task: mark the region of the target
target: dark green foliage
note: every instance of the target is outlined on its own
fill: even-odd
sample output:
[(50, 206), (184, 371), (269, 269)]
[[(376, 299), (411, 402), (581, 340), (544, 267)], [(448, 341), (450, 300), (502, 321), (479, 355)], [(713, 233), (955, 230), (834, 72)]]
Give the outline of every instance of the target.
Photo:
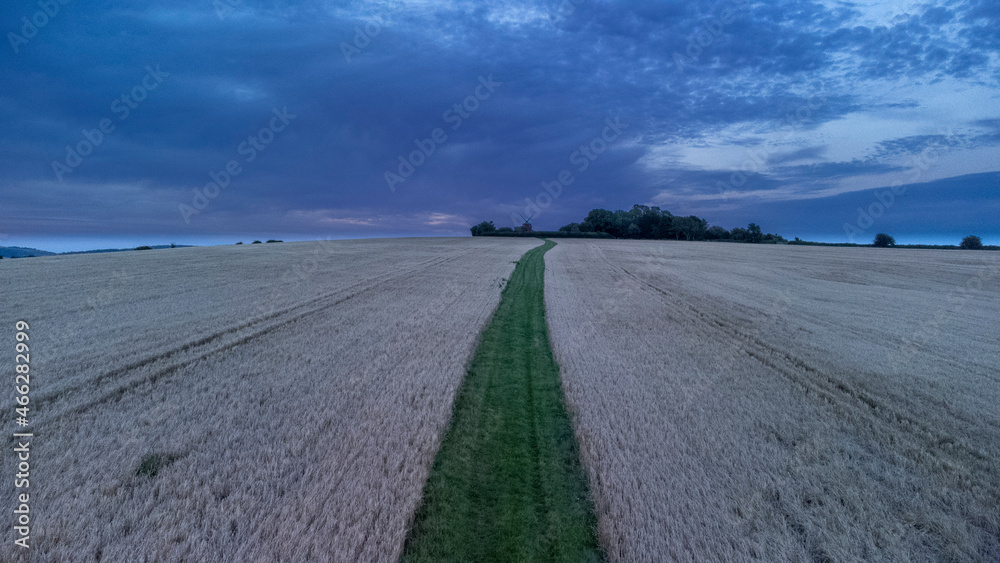
[(689, 216), (687, 217), (674, 217), (671, 222), (671, 227), (675, 240), (703, 240), (707, 225), (707, 221), (695, 216)]
[(546, 326), (543, 289), (544, 273), (543, 254), (555, 244), (549, 241), (525, 254), (515, 269), (490, 324), (486, 329), (456, 399), (451, 424), (438, 453), (424, 491), (424, 499), (404, 548), (403, 561), (599, 561), (601, 557), (596, 536), (596, 519), (590, 500), (571, 425), (565, 409), (558, 368), (551, 353)]
[(492, 221), (484, 221), (470, 228), (472, 236), (481, 236), (488, 235), (494, 233), (497, 229)]
[(895, 246), (895, 241), (893, 237), (887, 234), (883, 233), (878, 233), (875, 237), (873, 244), (874, 247), (885, 248)]
[(240, 241), (234, 244), (238, 245), (242, 245), (243, 243), (244, 242)]
[(705, 240), (724, 240), (729, 239), (730, 235), (729, 231), (721, 227), (716, 226), (712, 226), (706, 230), (705, 235)]
[(495, 232), (482, 236), (512, 237), (558, 238), (591, 238), (608, 239), (615, 238), (606, 233), (584, 232), (574, 233), (566, 231), (534, 231), (528, 232), (518, 231), (508, 228), (501, 228)]
[(151, 250), (152, 248), (152, 247), (144, 245), (142, 246), (135, 247), (134, 251), (135, 250)]
[[(841, 247), (868, 247), (871, 245), (854, 243), (833, 243), (806, 241), (800, 239), (787, 243), (791, 245), (816, 246)], [(959, 250), (960, 246), (950, 245), (907, 244), (895, 244), (892, 248), (921, 249), (948, 250)], [(1000, 250), (1000, 246), (993, 246), (983, 245), (982, 250)]]
[[(558, 231), (542, 231), (544, 238), (565, 237), (586, 237), (592, 234), (605, 237), (639, 239), (668, 239), (693, 241), (700, 240), (730, 240), (738, 242), (785, 244), (786, 240), (778, 234), (764, 234), (758, 225), (751, 223), (747, 229), (735, 228), (731, 233), (722, 227), (714, 226), (709, 228), (706, 220), (696, 216), (676, 216), (661, 208), (635, 204), (629, 211), (620, 210), (592, 209), (581, 223), (571, 223), (560, 227)], [(484, 222), (471, 228), (474, 235), (495, 235), (515, 230), (506, 227), (496, 230), (491, 222)]]
[(657, 207), (650, 207), (642, 205), (634, 205), (632, 209), (628, 211), (620, 210), (612, 211), (604, 209), (593, 209), (578, 227), (581, 232), (589, 232), (606, 233), (617, 238), (639, 238), (643, 239), (658, 238), (666, 238), (675, 236), (673, 225), (674, 218), (672, 214)]
[(279, 243), (283, 242), (282, 240), (270, 239), (265, 242), (267, 243)]
[(179, 456), (170, 454), (156, 453), (144, 455), (136, 472), (136, 476), (142, 476), (155, 477), (160, 470), (177, 460)]
[(984, 248), (980, 237), (972, 235), (970, 235), (963, 238), (960, 245), (960, 249), (973, 250), (978, 250)]
[(261, 241), (257, 240), (255, 240), (250, 244), (261, 244)]

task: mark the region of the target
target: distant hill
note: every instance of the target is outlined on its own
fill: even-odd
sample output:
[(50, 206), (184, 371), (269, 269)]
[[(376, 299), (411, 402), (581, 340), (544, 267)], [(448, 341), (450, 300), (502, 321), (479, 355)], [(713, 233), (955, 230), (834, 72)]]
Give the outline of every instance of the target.
[[(65, 255), (95, 253), (130, 251), (137, 250), (136, 248), (112, 249), (103, 249), (57, 253), (32, 248), (20, 247), (0, 247), (0, 255), (4, 258), (13, 258), (34, 257), (58, 255)], [(157, 249), (172, 248), (172, 245), (157, 245), (148, 247), (150, 249)], [(179, 248), (193, 246), (191, 245), (174, 245), (173, 247)]]
[[(139, 250), (139, 248), (125, 248), (121, 249), (101, 249), (82, 251), (75, 251), (59, 253), (61, 255), (96, 253), (117, 252)], [(193, 245), (174, 245), (173, 247), (170, 245), (157, 245), (153, 246), (149, 246), (148, 249), (155, 249), (176, 248), (189, 247)], [(142, 247), (143, 251), (148, 248)]]
[(0, 247), (0, 255), (4, 258), (18, 258), (32, 256), (46, 256), (55, 255), (56, 253), (31, 248), (11, 246), (12, 247)]

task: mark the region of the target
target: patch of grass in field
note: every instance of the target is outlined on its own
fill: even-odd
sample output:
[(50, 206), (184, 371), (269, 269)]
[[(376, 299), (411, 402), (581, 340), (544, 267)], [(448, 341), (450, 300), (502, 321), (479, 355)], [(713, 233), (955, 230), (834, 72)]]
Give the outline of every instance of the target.
[(158, 474), (160, 470), (177, 460), (179, 456), (170, 454), (156, 453), (146, 454), (141, 461), (140, 465), (136, 472), (136, 476), (145, 476), (154, 477)]
[(543, 245), (527, 252), (514, 270), (493, 319), (485, 331), (456, 400), (451, 425), (439, 451), (424, 491), (424, 499), (404, 548), (403, 561), (598, 561), (602, 559), (596, 536), (596, 521), (562, 393), (559, 371), (549, 345), (543, 297), (544, 269), (543, 254), (555, 245), (549, 240)]

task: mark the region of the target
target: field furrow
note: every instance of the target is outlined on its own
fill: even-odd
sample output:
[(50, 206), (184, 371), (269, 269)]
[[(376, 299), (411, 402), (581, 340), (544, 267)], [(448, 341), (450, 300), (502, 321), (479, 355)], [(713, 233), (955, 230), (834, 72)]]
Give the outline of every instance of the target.
[[(548, 253), (547, 305), (554, 346), (583, 458), (596, 498), (602, 542), (613, 560), (634, 561), (992, 560), (1000, 553), (1000, 415), (995, 408), (1000, 392), (995, 382), (1000, 346), (981, 332), (999, 314), (997, 265), (972, 254), (925, 252), (918, 258), (897, 253), (690, 243), (570, 240)], [(937, 338), (910, 351), (915, 333), (927, 318), (939, 318)], [(976, 290), (952, 293), (968, 285)]]
[(87, 379), (77, 378), (74, 385), (61, 387), (51, 392), (37, 393), (36, 400), (42, 406), (35, 411), (35, 427), (44, 426), (45, 420), (51, 417), (77, 413), (109, 400), (121, 400), (123, 395), (145, 383), (152, 383), (161, 378), (175, 374), (181, 369), (214, 354), (224, 353), (249, 341), (336, 306), (365, 292), (379, 289), (380, 285), (397, 278), (410, 276), (423, 269), (441, 267), (465, 255), (470, 251), (464, 250), (456, 255), (430, 259), (410, 267), (405, 266), (391, 273), (369, 278), (359, 282), (275, 311), (267, 311), (248, 321), (221, 328), (211, 333), (105, 372), (100, 372)]
[[(804, 394), (813, 394), (838, 415), (853, 421), (865, 421), (857, 426), (873, 437), (894, 435), (898, 451), (917, 462), (925, 462), (929, 456), (937, 462), (952, 463), (952, 477), (959, 480), (974, 480), (978, 476), (989, 474), (995, 461), (987, 456), (977, 447), (955, 438), (909, 412), (898, 408), (891, 402), (873, 395), (856, 382), (850, 382), (848, 374), (836, 370), (829, 366), (818, 366), (788, 350), (781, 348), (781, 344), (758, 337), (750, 330), (738, 328), (721, 316), (710, 311), (698, 309), (693, 300), (677, 299), (681, 291), (671, 292), (645, 281), (639, 282), (659, 293), (665, 304), (673, 310), (687, 312), (689, 319), (698, 319), (692, 325), (705, 340), (712, 343), (710, 349), (717, 351), (728, 346), (736, 346), (729, 352), (746, 354), (777, 374), (785, 377)], [(978, 484), (1000, 498), (1000, 482), (985, 481)], [(993, 422), (993, 426), (1000, 432), (1000, 426)], [(633, 275), (623, 268), (627, 275)]]
[[(451, 240), (332, 241), (317, 254), (317, 243), (168, 251), (104, 260), (147, 284), (134, 298), (109, 301), (97, 314), (116, 323), (89, 325), (104, 340), (96, 354), (75, 355), (85, 337), (56, 341), (52, 327), (79, 322), (75, 313), (59, 314), (61, 303), (74, 304), (105, 279), (77, 262), (58, 259), (26, 260), (1, 275), (53, 279), (76, 275), (76, 284), (62, 284), (63, 294), (38, 286), (34, 297), (46, 296), (43, 307), (21, 285), (15, 303), (35, 303), (4, 310), (4, 323), (12, 327), (14, 316), (32, 322), (33, 396), (42, 412), (32, 444), (32, 555), (36, 560), (289, 561), (395, 560), (398, 556), (479, 332), (490, 317), (515, 261), (538, 240)], [(282, 271), (309, 258), (317, 262), (303, 277), (279, 283)], [(246, 273), (217, 280), (192, 294), (190, 284), (214, 278), (219, 267)], [(4, 456), (3, 471), (14, 474), (13, 457)], [(134, 320), (135, 300), (149, 312)], [(5, 498), (0, 508), (10, 513), (12, 497)], [(53, 387), (65, 395), (44, 400)], [(195, 303), (169, 302), (179, 295)], [(263, 299), (273, 311), (258, 308)]]

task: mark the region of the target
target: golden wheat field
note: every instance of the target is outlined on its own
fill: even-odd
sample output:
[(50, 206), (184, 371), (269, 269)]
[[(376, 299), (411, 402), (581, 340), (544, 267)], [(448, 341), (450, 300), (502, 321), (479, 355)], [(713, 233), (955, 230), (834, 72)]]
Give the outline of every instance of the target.
[[(25, 561), (392, 561), (399, 557), (472, 354), (518, 259), (539, 240), (476, 237), (471, 239), (394, 239), (225, 246), (5, 260), (0, 265), (4, 327), (26, 320), (31, 326), (31, 551), (9, 551)], [(597, 518), (600, 544), (610, 561), (997, 561), (1000, 549), (1000, 345), (995, 326), (1000, 314), (1000, 255), (989, 252), (809, 247), (689, 242), (561, 239), (545, 256), (545, 300), (549, 334)], [(15, 475), (17, 456), (3, 456), (3, 475)], [(4, 494), (0, 509), (12, 514), (16, 496)], [(13, 418), (13, 392), (0, 405)]]
[[(37, 561), (383, 561), (397, 558), (478, 334), (494, 310), (516, 259), (540, 241), (483, 239), (401, 239), (227, 246), (5, 260), (0, 265), (4, 327), (23, 319), (31, 325), (31, 550), (7, 551)], [(3, 456), (3, 475), (15, 475), (15, 456)], [(3, 495), (0, 510), (11, 515), (15, 495)], [(13, 392), (2, 398), (3, 412), (14, 414)]]
[(598, 514), (600, 539), (611, 561), (996, 561), (1000, 553), (1000, 347), (995, 325), (1000, 316), (1000, 267), (995, 253), (628, 241), (562, 240), (546, 257), (546, 304), (553, 346)]

